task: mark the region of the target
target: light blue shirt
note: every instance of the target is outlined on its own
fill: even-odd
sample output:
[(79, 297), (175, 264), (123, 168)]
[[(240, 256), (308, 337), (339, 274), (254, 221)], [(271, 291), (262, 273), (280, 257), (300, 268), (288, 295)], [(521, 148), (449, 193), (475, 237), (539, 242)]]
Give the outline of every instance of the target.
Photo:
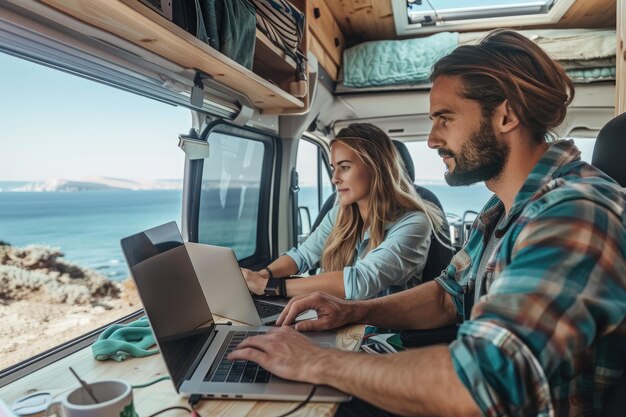
[[(352, 265), (346, 266), (343, 271), (344, 284), (346, 299), (366, 299), (401, 291), (421, 283), (423, 270), (431, 240), (431, 226), (423, 212), (417, 211), (409, 211), (395, 221), (386, 225), (384, 240), (379, 246), (368, 252), (367, 247), (369, 243), (369, 228), (365, 233), (364, 238), (359, 240), (355, 249), (355, 259)], [(299, 247), (290, 249), (285, 254), (293, 259), (299, 269), (299, 273), (303, 273), (315, 267), (320, 259), (327, 239), (335, 223), (339, 208), (338, 205), (328, 212), (319, 226)]]

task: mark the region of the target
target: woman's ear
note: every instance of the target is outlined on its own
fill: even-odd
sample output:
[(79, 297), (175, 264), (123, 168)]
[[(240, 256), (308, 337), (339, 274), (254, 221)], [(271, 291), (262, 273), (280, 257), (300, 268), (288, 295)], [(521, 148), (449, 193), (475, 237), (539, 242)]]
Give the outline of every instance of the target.
[(495, 128), (497, 132), (504, 133), (508, 133), (517, 128), (521, 124), (517, 115), (513, 110), (508, 101), (509, 100), (505, 100), (495, 109), (494, 116), (496, 124)]

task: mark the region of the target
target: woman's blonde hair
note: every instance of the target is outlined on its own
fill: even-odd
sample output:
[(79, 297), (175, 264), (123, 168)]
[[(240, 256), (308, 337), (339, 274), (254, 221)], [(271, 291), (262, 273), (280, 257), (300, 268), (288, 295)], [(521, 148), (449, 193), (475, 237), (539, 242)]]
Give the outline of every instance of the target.
[[(370, 233), (367, 251), (374, 249), (384, 241), (385, 225), (398, 219), (408, 211), (417, 210), (424, 213), (435, 232), (439, 232), (443, 226), (443, 213), (433, 204), (420, 198), (412, 184), (397, 150), (386, 133), (372, 124), (366, 123), (354, 123), (341, 130), (330, 143), (331, 147), (336, 143), (341, 143), (349, 147), (365, 165), (370, 172), (371, 180), (368, 207), (368, 220)], [(340, 205), (335, 224), (325, 244), (321, 259), (321, 267), (326, 272), (339, 271), (354, 262), (356, 245), (363, 232), (364, 222), (356, 202), (349, 205)]]

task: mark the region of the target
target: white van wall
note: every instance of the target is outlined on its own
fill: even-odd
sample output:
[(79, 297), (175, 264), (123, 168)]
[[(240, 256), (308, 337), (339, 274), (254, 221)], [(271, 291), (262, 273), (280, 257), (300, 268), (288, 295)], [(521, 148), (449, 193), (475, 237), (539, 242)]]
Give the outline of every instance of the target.
[[(411, 92), (342, 96), (337, 99), (343, 101), (355, 111), (357, 117), (345, 119), (336, 119), (332, 125), (334, 133), (356, 120), (372, 123), (383, 129), (394, 139), (409, 141), (426, 140), (431, 129), (431, 122), (428, 116), (429, 102), (429, 91), (413, 91)], [(602, 126), (614, 116), (615, 87), (613, 83), (577, 84), (575, 98), (568, 111), (568, 115), (564, 123), (556, 129), (556, 133), (560, 136), (580, 135), (584, 133), (586, 137), (595, 136)], [(385, 105), (381, 106), (382, 101)]]

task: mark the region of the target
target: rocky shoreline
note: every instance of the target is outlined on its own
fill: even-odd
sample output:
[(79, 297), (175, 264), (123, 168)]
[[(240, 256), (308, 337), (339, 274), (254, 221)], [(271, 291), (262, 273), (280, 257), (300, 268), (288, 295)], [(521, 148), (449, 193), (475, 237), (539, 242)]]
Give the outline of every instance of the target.
[(142, 307), (131, 279), (120, 282), (111, 281), (101, 274), (66, 261), (58, 248), (34, 245), (18, 248), (0, 241), (0, 369), (6, 368), (131, 313)]

